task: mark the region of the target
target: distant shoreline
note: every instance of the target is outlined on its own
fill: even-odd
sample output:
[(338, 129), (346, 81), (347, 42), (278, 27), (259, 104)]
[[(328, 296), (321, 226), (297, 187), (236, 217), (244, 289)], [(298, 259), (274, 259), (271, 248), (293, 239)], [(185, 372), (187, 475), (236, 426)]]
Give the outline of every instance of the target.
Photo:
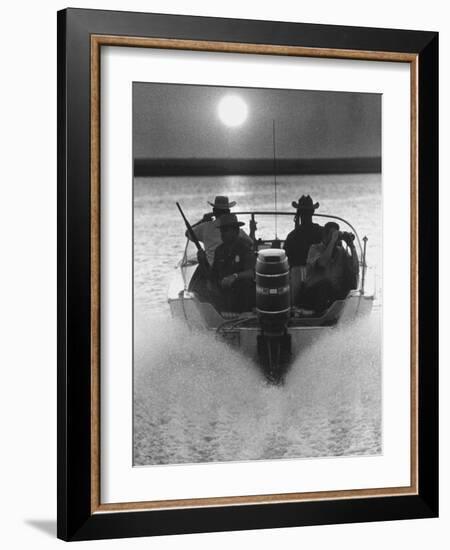
[[(273, 159), (228, 159), (216, 158), (200, 159), (188, 158), (166, 159), (146, 159), (142, 158), (134, 160), (134, 177), (166, 176), (212, 176), (235, 175), (270, 175), (274, 173)], [(276, 163), (276, 175), (330, 174), (381, 173), (381, 157), (360, 157), (355, 158), (303, 159), (279, 159)]]

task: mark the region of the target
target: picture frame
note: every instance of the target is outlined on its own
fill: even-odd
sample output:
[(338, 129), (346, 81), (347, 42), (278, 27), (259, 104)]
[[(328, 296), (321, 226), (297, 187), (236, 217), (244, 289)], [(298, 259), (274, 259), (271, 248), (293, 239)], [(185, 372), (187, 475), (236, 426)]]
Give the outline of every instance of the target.
[[(438, 513), (438, 291), (437, 279), (438, 251), (438, 34), (432, 32), (257, 21), (78, 9), (58, 11), (58, 537), (64, 540), (82, 540), (312, 525), (436, 517)], [(410, 431), (411, 461), (409, 486), (313, 492), (233, 496), (197, 499), (174, 499), (106, 504), (101, 502), (100, 341), (101, 276), (100, 251), (101, 182), (100, 117), (100, 53), (102, 48), (109, 47), (155, 48), (171, 51), (223, 52), (243, 55), (270, 55), (281, 60), (286, 56), (402, 63), (409, 65), (411, 77), (410, 150), (411, 184), (410, 216), (411, 222), (411, 301), (410, 330), (411, 340)]]

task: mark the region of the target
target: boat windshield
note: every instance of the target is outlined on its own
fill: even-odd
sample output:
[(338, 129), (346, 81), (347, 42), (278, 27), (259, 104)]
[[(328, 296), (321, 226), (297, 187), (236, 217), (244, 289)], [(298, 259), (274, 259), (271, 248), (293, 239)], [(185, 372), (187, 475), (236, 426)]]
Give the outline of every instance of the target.
[[(296, 212), (253, 211), (242, 211), (238, 212), (233, 212), (240, 218), (246, 216), (250, 216), (247, 226), (249, 226), (251, 219), (255, 220), (257, 224), (256, 239), (261, 238), (262, 240), (269, 239), (274, 239), (275, 237), (270, 237), (271, 234), (275, 235), (275, 231), (281, 239), (282, 243), (284, 238), (293, 228), (292, 223)], [(335, 220), (346, 225), (349, 230), (355, 235), (355, 239), (358, 247), (358, 254), (361, 259), (363, 251), (359, 236), (356, 230), (351, 223), (341, 217), (329, 214), (321, 214), (315, 213), (313, 216), (318, 223), (326, 223), (326, 221), (318, 220), (315, 218), (326, 218), (330, 220)]]

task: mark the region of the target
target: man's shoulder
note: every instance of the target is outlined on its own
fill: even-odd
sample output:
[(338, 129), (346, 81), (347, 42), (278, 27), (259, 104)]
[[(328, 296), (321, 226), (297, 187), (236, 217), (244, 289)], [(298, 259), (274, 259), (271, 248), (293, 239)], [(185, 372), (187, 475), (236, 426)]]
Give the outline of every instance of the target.
[(213, 229), (213, 228), (216, 229), (216, 227), (214, 223), (214, 221), (203, 221), (196, 225), (194, 229), (199, 229), (202, 231)]
[(300, 226), (295, 226), (297, 227), (293, 227), (295, 228), (293, 229), (288, 233), (287, 238), (294, 236), (298, 231)]
[(300, 224), (296, 227), (287, 235), (286, 239), (291, 238), (297, 235), (301, 235), (307, 233), (318, 233), (322, 234), (323, 228), (320, 224), (312, 223), (310, 224)]
[(312, 224), (311, 225), (311, 230), (313, 233), (321, 236), (324, 228), (320, 224), (314, 223)]
[(205, 227), (204, 227), (207, 222), (200, 222), (192, 228), (194, 233), (197, 237), (197, 238), (201, 238), (202, 237), (204, 233)]
[(290, 231), (286, 237), (285, 241), (288, 241), (293, 239), (298, 232), (298, 227), (297, 227)]

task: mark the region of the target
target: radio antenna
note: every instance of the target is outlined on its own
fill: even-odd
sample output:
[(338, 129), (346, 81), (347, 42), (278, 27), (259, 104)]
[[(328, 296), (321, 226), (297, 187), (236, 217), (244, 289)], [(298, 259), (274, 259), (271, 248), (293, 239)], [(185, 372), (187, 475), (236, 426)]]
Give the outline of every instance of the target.
[(275, 119), (273, 119), (273, 161), (274, 183), (274, 192), (275, 214), (275, 236), (276, 240), (278, 240), (277, 229), (277, 178), (276, 155), (276, 148), (275, 125)]

